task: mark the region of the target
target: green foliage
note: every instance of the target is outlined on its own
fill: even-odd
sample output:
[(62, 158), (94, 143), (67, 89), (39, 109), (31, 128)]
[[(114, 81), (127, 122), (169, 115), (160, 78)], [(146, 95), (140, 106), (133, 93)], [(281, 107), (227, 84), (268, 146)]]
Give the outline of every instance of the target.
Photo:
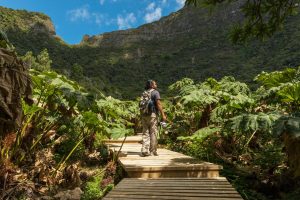
[[(300, 175), (299, 160), (299, 143), (300, 129), (299, 106), (299, 70), (289, 68), (282, 70), (269, 73), (263, 72), (254, 79), (262, 86), (253, 93), (246, 84), (238, 81), (231, 77), (224, 77), (220, 81), (210, 78), (201, 83), (188, 82), (180, 81), (172, 85), (172, 89), (178, 84), (177, 92), (172, 95), (171, 103), (166, 104), (172, 122), (168, 130), (168, 139), (170, 147), (198, 158), (222, 164), (226, 163), (234, 172), (226, 175), (246, 199), (259, 199), (280, 198), (278, 193), (268, 193), (258, 188), (265, 187), (277, 191), (282, 190), (275, 184), (285, 184), (280, 181), (284, 173), (290, 172), (296, 177)], [(252, 176), (252, 185), (246, 182)]]
[[(0, 7), (0, 25), (20, 55), (25, 55), (27, 51), (32, 51), (34, 55), (38, 55), (46, 46), (50, 57), (53, 61), (52, 68), (61, 74), (67, 75), (91, 92), (100, 96), (100, 92), (106, 95), (110, 95), (116, 98), (134, 99), (140, 94), (146, 80), (151, 79), (157, 80), (161, 92), (165, 97), (167, 86), (184, 77), (192, 78), (196, 82), (203, 82), (209, 77), (219, 78), (225, 76), (232, 75), (238, 80), (248, 83), (251, 88), (257, 87), (252, 81), (253, 77), (263, 70), (267, 72), (282, 69), (286, 66), (296, 66), (300, 63), (299, 44), (299, 32), (298, 28), (299, 16), (288, 19), (286, 29), (277, 33), (269, 40), (265, 42), (255, 41), (246, 45), (234, 45), (226, 39), (231, 25), (231, 21), (236, 22), (242, 20), (241, 16), (228, 12), (237, 11), (238, 7), (232, 6), (227, 7), (223, 5), (215, 8), (216, 12), (209, 16), (209, 12), (190, 8), (181, 10), (176, 13), (177, 17), (169, 16), (166, 21), (156, 24), (163, 30), (168, 23), (163, 22), (172, 21), (171, 32), (181, 32), (183, 28), (190, 31), (181, 34), (169, 35), (167, 41), (163, 35), (149, 41), (141, 40), (121, 46), (113, 42), (106, 45), (97, 46), (95, 42), (90, 46), (84, 42), (79, 45), (67, 45), (57, 36), (53, 34), (50, 21), (41, 14), (24, 11), (18, 11)], [(149, 32), (156, 32), (152, 23), (142, 27)], [(136, 57), (137, 49), (142, 49), (141, 54)], [(165, 59), (162, 55), (170, 55), (172, 59)], [(133, 57), (125, 58), (125, 53)], [(182, 23), (183, 27), (175, 26)], [(199, 26), (199, 22), (204, 24)]]
[(273, 133), (279, 136), (284, 133), (286, 133), (290, 134), (293, 138), (297, 138), (300, 137), (300, 117), (299, 113), (295, 113), (297, 114), (289, 115), (284, 115), (279, 118), (276, 122), (273, 129)]
[(298, 107), (300, 104), (300, 82), (299, 82), (284, 86), (282, 89), (277, 92), (277, 94), (283, 103), (292, 103), (296, 106)]
[(277, 87), (281, 85), (282, 83), (286, 83), (290, 82), (295, 78), (297, 71), (296, 69), (291, 68), (287, 68), (282, 71), (276, 71), (268, 73), (267, 72), (263, 72), (256, 76), (254, 80), (258, 82), (263, 86), (269, 89), (273, 87)]
[(245, 114), (236, 116), (230, 119), (228, 122), (230, 125), (232, 131), (243, 134), (243, 133), (260, 131), (266, 133), (271, 133), (272, 128), (274, 124), (274, 122), (280, 118), (280, 115), (276, 113), (259, 113), (255, 114)]
[[(267, 37), (271, 37), (274, 33), (282, 29), (284, 22), (288, 16), (294, 15), (298, 13), (299, 9), (298, 8), (299, 0), (295, 0), (291, 2), (287, 0), (269, 1), (265, 1), (256, 0), (252, 1), (240, 1), (240, 8), (242, 12), (245, 17), (242, 23), (234, 27), (231, 37), (234, 42), (244, 42), (250, 38), (255, 37), (255, 38), (264, 39)], [(222, 3), (231, 3), (233, 2), (230, 0), (186, 0), (186, 4), (190, 5), (191, 4), (197, 6), (215, 6)]]
[(174, 92), (182, 90), (183, 88), (188, 86), (189, 85), (194, 85), (194, 81), (192, 79), (188, 78), (183, 78), (182, 80), (178, 81), (175, 83), (169, 86), (169, 88), (170, 92)]
[(52, 59), (51, 61), (47, 50), (48, 49), (43, 49), (45, 50), (41, 51), (39, 55), (36, 56), (38, 57), (34, 57), (32, 52), (30, 51), (25, 54), (22, 58), (22, 60), (26, 63), (33, 69), (40, 71), (49, 71), (51, 68)]
[(82, 66), (76, 63), (72, 66), (71, 72), (71, 76), (70, 74), (71, 78), (72, 78), (76, 80), (82, 79), (84, 77), (83, 72), (84, 72)]
[(195, 140), (201, 141), (205, 139), (215, 133), (220, 131), (221, 129), (217, 127), (212, 127), (214, 128), (209, 127), (205, 127), (205, 128), (200, 129), (196, 131), (196, 132), (192, 134), (194, 135), (183, 137), (185, 136), (181, 136), (176, 139), (181, 140), (186, 141), (184, 140), (191, 141), (197, 141)]
[(288, 68), (282, 71), (277, 71), (269, 73), (263, 72), (254, 79), (263, 85), (257, 90), (257, 95), (261, 100), (265, 100), (270, 104), (277, 105), (279, 104), (289, 112), (295, 112), (299, 111), (299, 105), (300, 101), (299, 99), (300, 93), (299, 70)]
[(101, 176), (95, 176), (97, 177), (93, 177), (92, 180), (87, 182), (85, 187), (83, 191), (84, 192), (81, 196), (81, 199), (84, 200), (94, 200), (101, 199), (103, 195), (103, 193), (100, 188), (100, 185), (102, 178)]
[(210, 90), (205, 90), (201, 89), (203, 90), (195, 90), (190, 92), (190, 94), (183, 96), (181, 100), (183, 105), (186, 105), (192, 108), (193, 107), (203, 107), (209, 104), (215, 103), (219, 101), (218, 100), (215, 96), (212, 95)]
[[(26, 58), (36, 65), (36, 69), (30, 69), (33, 86), (33, 94), (34, 104), (30, 105), (24, 104), (24, 115), (23, 126), (17, 134), (17, 141), (11, 154), (18, 162), (28, 161), (33, 156), (33, 152), (45, 147), (54, 147), (54, 152), (57, 163), (57, 169), (62, 169), (67, 162), (76, 160), (84, 155), (87, 150), (92, 151), (98, 145), (102, 145), (101, 142), (96, 140), (114, 137), (117, 138), (126, 135), (131, 134), (135, 124), (131, 122), (136, 121), (138, 108), (136, 102), (122, 101), (109, 97), (102, 97), (102, 94), (98, 95), (103, 99), (96, 99), (96, 96), (86, 92), (84, 88), (77, 83), (69, 79), (65, 76), (50, 70), (41, 70), (43, 66), (51, 64), (51, 60), (45, 59), (46, 51), (43, 51), (37, 59), (30, 52)], [(49, 132), (54, 132), (54, 136), (51, 140), (48, 137)], [(50, 141), (54, 139), (61, 142)], [(9, 152), (3, 152), (5, 155)], [(30, 135), (29, 140), (26, 138)]]

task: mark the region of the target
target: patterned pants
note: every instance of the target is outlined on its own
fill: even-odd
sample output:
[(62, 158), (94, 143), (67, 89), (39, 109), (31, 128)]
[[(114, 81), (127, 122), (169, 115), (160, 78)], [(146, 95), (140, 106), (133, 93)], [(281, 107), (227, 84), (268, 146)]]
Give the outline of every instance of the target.
[(153, 114), (150, 116), (142, 116), (143, 134), (142, 140), (143, 139), (142, 147), (141, 151), (144, 153), (148, 153), (157, 152), (157, 143), (158, 123), (157, 117), (155, 113), (151, 113)]

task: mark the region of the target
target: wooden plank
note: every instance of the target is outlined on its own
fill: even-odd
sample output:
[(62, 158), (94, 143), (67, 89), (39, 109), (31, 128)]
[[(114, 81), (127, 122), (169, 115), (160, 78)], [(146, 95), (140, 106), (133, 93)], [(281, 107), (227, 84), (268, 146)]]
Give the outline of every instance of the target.
[[(118, 161), (127, 173), (128, 177), (137, 177), (135, 178), (125, 178), (103, 199), (184, 199), (229, 200), (242, 199), (235, 189), (234, 189), (224, 177), (219, 177), (219, 171), (223, 167), (212, 163), (201, 161), (183, 154), (165, 149), (158, 149), (158, 156), (141, 157), (141, 144), (137, 142), (133, 143), (124, 143), (121, 153), (124, 157), (120, 157)], [(111, 142), (108, 144), (110, 151), (118, 151), (121, 145), (119, 140), (116, 142)], [(126, 139), (130, 142), (130, 137)]]
[(155, 178), (151, 179), (137, 178), (125, 178), (121, 181), (123, 182), (127, 182), (125, 181), (132, 182), (138, 182), (147, 183), (164, 182), (162, 181), (171, 182), (173, 181), (188, 182), (223, 182), (229, 183), (228, 181), (225, 177), (207, 178), (182, 178), (173, 177), (169, 178)]
[[(128, 136), (125, 141), (124, 143), (138, 143), (142, 141), (142, 137), (141, 135), (138, 135), (134, 136)], [(114, 139), (105, 140), (103, 141), (107, 144), (111, 144), (116, 143), (116, 144), (121, 143), (123, 142), (124, 138), (123, 136), (122, 138)]]
[[(119, 162), (123, 167), (127, 173), (129, 178), (130, 177), (157, 178), (158, 177), (170, 177), (174, 176), (185, 177), (213, 177), (220, 176), (218, 172), (222, 167), (211, 163), (200, 161), (189, 156), (179, 153), (168, 150), (162, 149), (158, 149), (159, 156), (140, 157), (141, 144), (124, 144), (122, 151), (126, 156), (119, 158)], [(181, 171), (177, 174), (175, 171)], [(204, 171), (202, 172), (194, 172), (196, 171)], [(117, 150), (120, 145), (118, 144)], [(186, 170), (188, 172), (182, 172)]]
[(175, 197), (177, 198), (172, 197), (168, 197), (152, 196), (144, 197), (146, 196), (138, 196), (135, 195), (131, 196), (124, 196), (120, 197), (116, 196), (108, 197), (104, 198), (104, 200), (138, 200), (153, 199), (170, 200), (242, 200), (242, 198), (235, 198), (215, 197), (211, 198), (205, 197)]
[(215, 178), (211, 179), (207, 178), (171, 178), (151, 179), (129, 178), (124, 178), (104, 199), (168, 199), (189, 199), (224, 200), (233, 200), (242, 199), (240, 195), (237, 192), (229, 183), (225, 178)]
[[(153, 190), (162, 194), (173, 193), (173, 192), (177, 193), (184, 194), (187, 196), (188, 196), (195, 193), (201, 193), (201, 195), (206, 194), (225, 194), (223, 195), (230, 194), (239, 194), (233, 189), (229, 190), (211, 189), (197, 189), (199, 188), (191, 189), (193, 188), (186, 189), (188, 188), (182, 189), (178, 188), (174, 189), (166, 188), (143, 188), (142, 191), (144, 193), (148, 193), (146, 192), (153, 193)], [(134, 188), (118, 188), (117, 191), (119, 193), (136, 193), (138, 189)]]
[(223, 194), (219, 195), (211, 195), (195, 196), (181, 196), (177, 193), (163, 194), (165, 195), (159, 194), (155, 194), (155, 191), (151, 192), (153, 193), (147, 194), (128, 194), (130, 193), (123, 194), (114, 194), (110, 192), (104, 199), (126, 198), (129, 199), (207, 199), (212, 199), (225, 200), (223, 199), (229, 200), (227, 199), (234, 200), (238, 199), (242, 200), (241, 196), (238, 195), (234, 196), (224, 196)]
[(172, 171), (167, 171), (163, 170), (165, 171), (147, 172), (148, 171), (139, 172), (135, 171), (133, 172), (127, 171), (128, 177), (137, 178), (137, 177), (148, 178), (155, 178), (174, 177), (195, 177), (199, 178), (206, 177), (212, 178), (215, 177), (219, 177), (219, 171), (186, 171), (182, 170), (180, 171), (176, 170)]
[[(215, 177), (219, 176), (219, 171), (223, 167), (208, 162), (204, 162), (183, 154), (164, 149), (158, 149), (159, 156), (141, 157), (141, 144), (131, 144), (133, 143), (128, 144), (126, 143), (122, 148), (121, 153), (122, 157), (119, 158), (119, 162), (124, 169), (127, 173), (128, 177), (156, 178), (161, 177), (171, 177), (175, 176), (182, 177)], [(110, 149), (117, 152), (122, 144), (116, 143), (110, 144)]]
[[(158, 196), (165, 196), (184, 197), (229, 197), (240, 198), (240, 195), (237, 193), (233, 194), (229, 193), (204, 193), (200, 192), (196, 193), (184, 193), (170, 192), (166, 192), (164, 193), (159, 193), (160, 195)], [(127, 191), (120, 191), (114, 190), (110, 192), (110, 195), (142, 195), (149, 196), (153, 195), (154, 192), (157, 192), (155, 191), (145, 191), (140, 188), (133, 192)]]
[(141, 166), (143, 165), (137, 166), (127, 165), (122, 163), (122, 166), (123, 164), (125, 170), (128, 171), (132, 172), (135, 171), (139, 172), (146, 171), (163, 171), (176, 170), (181, 171), (179, 170), (186, 171), (200, 171), (198, 170), (205, 171), (218, 171), (221, 169), (217, 166), (210, 166), (196, 165), (192, 165), (188, 166), (175, 164), (174, 163), (169, 165), (152, 165), (154, 166), (147, 165)]
[[(175, 183), (171, 184), (167, 183), (156, 183), (154, 184), (143, 184), (144, 187), (154, 188), (155, 187), (163, 187), (167, 186), (168, 187), (181, 188), (179, 187), (184, 188), (194, 187), (201, 188), (231, 188), (232, 186), (228, 183), (208, 183), (210, 184), (202, 183), (191, 183), (193, 184), (187, 183), (181, 183), (183, 184)], [(118, 188), (130, 188), (138, 186), (142, 185), (141, 184), (135, 183), (127, 183), (131, 185), (129, 186), (125, 184), (121, 185), (118, 185)]]

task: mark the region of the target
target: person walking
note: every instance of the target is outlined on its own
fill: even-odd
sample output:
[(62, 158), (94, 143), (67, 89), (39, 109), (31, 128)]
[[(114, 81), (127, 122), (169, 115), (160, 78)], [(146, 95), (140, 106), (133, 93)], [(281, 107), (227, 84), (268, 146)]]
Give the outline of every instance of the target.
[(142, 143), (141, 155), (144, 157), (145, 156), (149, 156), (151, 155), (158, 156), (157, 151), (157, 145), (158, 123), (159, 113), (161, 114), (162, 120), (162, 121), (166, 121), (166, 116), (163, 110), (163, 108), (160, 100), (161, 100), (160, 94), (157, 90), (157, 83), (153, 80), (148, 80), (146, 83), (145, 90), (141, 98), (140, 106), (143, 130)]

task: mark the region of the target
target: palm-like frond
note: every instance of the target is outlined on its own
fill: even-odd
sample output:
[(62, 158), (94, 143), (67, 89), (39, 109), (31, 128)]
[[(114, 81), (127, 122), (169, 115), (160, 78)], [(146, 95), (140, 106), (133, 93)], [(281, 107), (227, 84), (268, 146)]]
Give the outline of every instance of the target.
[(254, 80), (258, 82), (263, 86), (267, 88), (277, 87), (284, 83), (292, 82), (292, 80), (296, 77), (297, 71), (297, 70), (292, 68), (288, 68), (282, 71), (278, 71), (267, 73), (268, 72), (263, 72), (257, 76), (256, 76)]
[(298, 113), (296, 113), (292, 115), (284, 115), (279, 118), (275, 123), (273, 129), (273, 133), (278, 136), (282, 134), (282, 133), (286, 133), (290, 135), (295, 138), (299, 138), (300, 136), (300, 114)]
[(181, 136), (177, 138), (178, 140), (189, 141), (193, 141), (198, 140), (196, 141), (201, 141), (205, 139), (209, 136), (215, 133), (220, 131), (222, 129), (218, 127), (206, 127), (198, 130), (190, 136)]
[(276, 113), (260, 113), (256, 114), (245, 114), (239, 115), (230, 119), (228, 123), (230, 129), (237, 133), (242, 133), (258, 131), (269, 132), (271, 132), (273, 126), (275, 121), (280, 118), (280, 114)]
[(219, 101), (218, 97), (214, 96), (211, 90), (206, 90), (201, 89), (197, 90), (194, 90), (189, 94), (182, 97), (181, 100), (182, 104), (189, 107), (198, 107), (202, 108), (209, 104), (215, 103)]

